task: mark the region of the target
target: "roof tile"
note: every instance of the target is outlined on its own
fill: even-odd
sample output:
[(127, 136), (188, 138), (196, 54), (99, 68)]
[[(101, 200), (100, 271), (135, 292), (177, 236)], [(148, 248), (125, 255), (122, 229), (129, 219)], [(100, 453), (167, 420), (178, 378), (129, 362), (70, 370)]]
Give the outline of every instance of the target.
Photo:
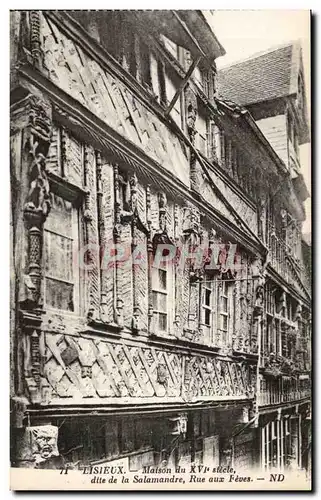
[(274, 48), (267, 52), (255, 55), (248, 59), (224, 68), (218, 71), (218, 97), (233, 101), (240, 105), (247, 105), (255, 103), (274, 99), (286, 96), (291, 94), (291, 78), (292, 72), (294, 43), (292, 42), (284, 46), (276, 48)]

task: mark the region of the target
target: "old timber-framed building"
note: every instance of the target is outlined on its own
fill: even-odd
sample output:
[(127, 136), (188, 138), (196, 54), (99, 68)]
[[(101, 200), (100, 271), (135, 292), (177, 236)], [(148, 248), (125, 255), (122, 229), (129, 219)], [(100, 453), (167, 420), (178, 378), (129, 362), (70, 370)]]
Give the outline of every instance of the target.
[[(247, 467), (259, 465), (266, 468), (309, 465), (301, 452), (308, 445), (309, 363), (309, 290), (305, 283), (300, 251), (304, 200), (307, 194), (295, 152), (296, 145), (308, 139), (303, 77), (298, 64), (296, 87), (292, 65), (291, 88), (281, 96), (265, 97), (263, 106), (228, 96), (229, 84), (222, 85), (222, 99), (217, 97), (215, 60), (225, 53), (201, 11), (15, 11), (11, 13), (11, 249), (11, 325), (12, 465), (19, 467), (58, 467), (67, 462), (77, 467), (123, 459), (129, 469), (139, 470), (143, 465), (206, 463)], [(282, 156), (268, 126), (281, 115), (287, 118), (283, 145), (288, 155)], [(157, 267), (153, 265), (160, 244), (178, 248), (175, 258)], [(182, 247), (190, 253), (199, 246), (207, 249), (199, 266), (192, 258), (177, 266)], [(109, 258), (111, 245), (124, 254), (124, 263)], [(232, 263), (230, 258), (235, 244), (238, 248)], [(147, 256), (137, 263), (137, 252)], [(207, 264), (216, 256), (215, 269)]]
[(308, 262), (304, 252), (305, 244), (302, 238), (302, 224), (305, 219), (304, 202), (309, 195), (306, 188), (300, 166), (299, 145), (309, 142), (309, 135), (301, 44), (295, 42), (282, 45), (220, 70), (219, 83), (221, 97), (245, 106), (286, 166), (287, 174), (280, 186), (269, 185), (261, 202), (267, 208), (263, 217), (265, 229), (262, 234), (262, 239), (269, 249), (268, 265), (266, 269), (261, 345), (259, 392), (257, 397), (259, 410), (261, 465), (266, 468), (301, 467), (310, 468), (309, 456), (310, 442), (310, 372), (311, 368), (310, 337), (310, 315), (311, 289)]

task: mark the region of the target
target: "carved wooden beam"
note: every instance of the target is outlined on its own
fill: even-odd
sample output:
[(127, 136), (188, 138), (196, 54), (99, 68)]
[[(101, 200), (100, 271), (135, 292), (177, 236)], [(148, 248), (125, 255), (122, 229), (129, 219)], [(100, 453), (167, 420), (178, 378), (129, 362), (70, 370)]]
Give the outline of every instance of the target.
[(147, 261), (148, 283), (148, 334), (152, 333), (153, 308), (152, 293), (152, 276), (153, 254), (152, 229), (151, 212), (151, 196), (150, 187), (149, 184), (146, 188), (146, 217), (148, 230), (147, 241), (147, 255), (148, 263)]
[[(114, 189), (115, 211), (114, 236), (114, 241), (117, 246), (121, 243), (121, 213), (120, 194), (119, 175), (119, 171), (118, 166), (116, 163), (113, 168), (114, 168)], [(122, 277), (119, 263), (116, 263), (115, 284), (115, 320), (117, 324), (121, 327), (124, 325), (123, 308), (124, 305), (121, 292), (121, 281)]]
[[(51, 104), (35, 95), (29, 95), (20, 104), (20, 123), (22, 127), (22, 145), (21, 168), (22, 175), (19, 190), (24, 201), (23, 210), (23, 216), (25, 224), (27, 248), (27, 259), (24, 280), (24, 288), (20, 297), (20, 302), (29, 307), (37, 307), (41, 305), (42, 262), (43, 238), (43, 226), (50, 209), (50, 188), (46, 163), (46, 158), (49, 149), (51, 134)], [(15, 104), (16, 109), (19, 104)]]
[(96, 179), (96, 161), (94, 149), (86, 145), (84, 147), (84, 171), (85, 197), (85, 207), (83, 219), (84, 219), (86, 244), (88, 245), (87, 255), (90, 268), (88, 272), (88, 280), (87, 315), (89, 320), (94, 320), (99, 319), (100, 314), (100, 284), (99, 261), (99, 245), (98, 226), (96, 200), (96, 192), (97, 188)]
[(164, 115), (168, 116), (175, 105), (175, 104), (179, 98), (187, 84), (192, 75), (192, 74), (199, 63), (201, 56), (200, 56), (195, 59), (192, 62), (188, 70), (180, 84), (176, 92), (167, 108)]

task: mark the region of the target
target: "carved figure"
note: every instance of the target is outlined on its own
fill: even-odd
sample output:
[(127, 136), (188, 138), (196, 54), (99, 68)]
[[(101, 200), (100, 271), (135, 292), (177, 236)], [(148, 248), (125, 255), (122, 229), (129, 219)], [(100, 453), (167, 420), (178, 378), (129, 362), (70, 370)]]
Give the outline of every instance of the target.
[(157, 382), (163, 385), (167, 385), (167, 381), (168, 375), (166, 365), (162, 364), (159, 364), (157, 367)]
[(38, 153), (31, 165), (30, 170), (30, 187), (27, 199), (26, 209), (32, 210), (41, 211), (45, 217), (49, 214), (50, 208), (50, 198), (49, 193), (50, 189), (49, 182), (47, 177), (46, 168), (46, 161), (45, 157), (42, 153)]
[(31, 427), (32, 439), (32, 450), (33, 458), (35, 459), (36, 465), (50, 458), (55, 456), (59, 456), (57, 444), (58, 434), (58, 427), (50, 425), (45, 426)]

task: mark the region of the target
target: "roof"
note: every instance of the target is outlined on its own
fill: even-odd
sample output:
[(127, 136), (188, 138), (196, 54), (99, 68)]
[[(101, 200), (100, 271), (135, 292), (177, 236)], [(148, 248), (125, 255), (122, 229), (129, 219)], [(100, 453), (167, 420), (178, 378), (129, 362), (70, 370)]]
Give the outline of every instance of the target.
[(146, 32), (147, 28), (155, 33), (161, 33), (174, 42), (188, 50), (196, 57), (201, 54), (207, 58), (212, 64), (216, 58), (225, 54), (225, 50), (216, 37), (214, 32), (208, 23), (203, 13), (199, 10), (139, 10), (137, 11), (128, 11), (129, 13), (134, 12), (137, 20)]
[(218, 94), (221, 98), (233, 101), (240, 105), (248, 105), (260, 102), (268, 101), (291, 95), (297, 92), (298, 75), (300, 64), (300, 46), (299, 42), (290, 42), (284, 45), (272, 48), (267, 51), (256, 54), (247, 59), (223, 68), (218, 71)]

